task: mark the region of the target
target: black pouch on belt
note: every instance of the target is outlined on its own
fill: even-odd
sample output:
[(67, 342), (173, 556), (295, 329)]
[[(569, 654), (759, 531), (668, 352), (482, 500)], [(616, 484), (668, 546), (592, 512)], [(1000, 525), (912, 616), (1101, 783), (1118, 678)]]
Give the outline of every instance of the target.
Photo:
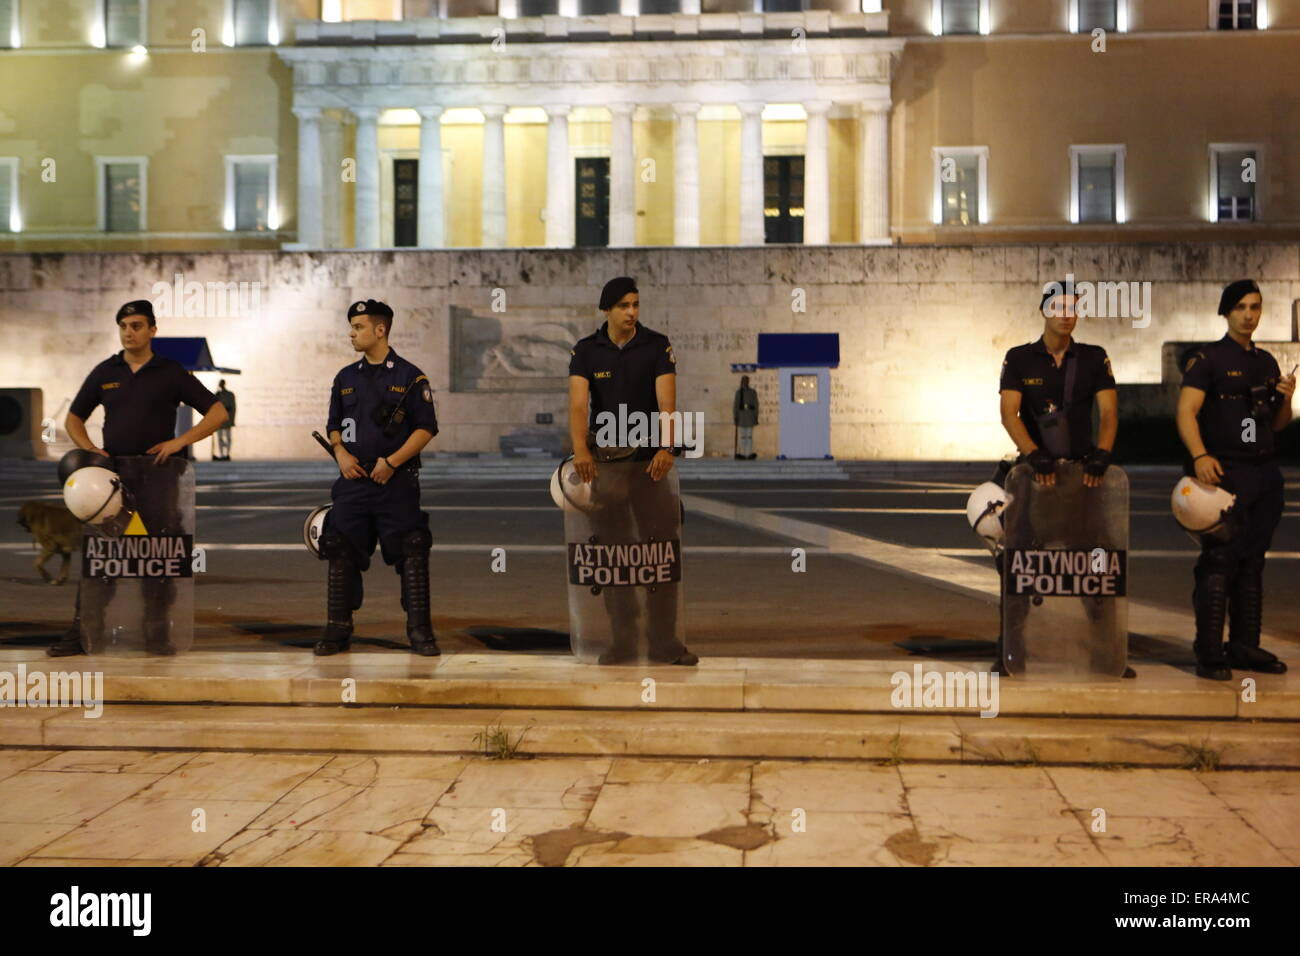
[(1066, 358), (1069, 362), (1065, 377), (1062, 407), (1035, 416), (1041, 439), (1042, 446), (1055, 458), (1071, 458), (1070, 437), (1068, 413), (1071, 406), (1078, 364), (1078, 358), (1070, 359)]

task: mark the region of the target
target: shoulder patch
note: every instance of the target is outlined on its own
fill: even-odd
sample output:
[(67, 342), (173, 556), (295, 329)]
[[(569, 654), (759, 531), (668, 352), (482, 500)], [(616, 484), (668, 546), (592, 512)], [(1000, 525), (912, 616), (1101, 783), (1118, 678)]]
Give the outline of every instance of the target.
[(1201, 357), (1198, 352), (1190, 357), (1184, 367), (1184, 373), (1189, 373)]

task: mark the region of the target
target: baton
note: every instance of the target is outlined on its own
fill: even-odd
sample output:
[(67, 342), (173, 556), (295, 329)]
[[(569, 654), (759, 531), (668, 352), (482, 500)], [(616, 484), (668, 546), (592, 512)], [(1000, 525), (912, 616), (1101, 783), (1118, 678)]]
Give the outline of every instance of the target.
[(312, 436), (321, 446), (326, 453), (331, 459), (336, 461), (335, 455), (331, 445), (326, 440), (318, 431), (313, 431)]

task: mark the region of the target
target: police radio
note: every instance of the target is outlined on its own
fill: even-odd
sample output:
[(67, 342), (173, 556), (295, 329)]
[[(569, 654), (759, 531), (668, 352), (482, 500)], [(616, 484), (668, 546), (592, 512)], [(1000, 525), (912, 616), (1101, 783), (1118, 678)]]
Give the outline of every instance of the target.
[(397, 403), (383, 403), (374, 412), (374, 423), (379, 426), (383, 435), (388, 438), (395, 437), (399, 433), (406, 416), (404, 405), (406, 399), (416, 383), (412, 382), (406, 389)]

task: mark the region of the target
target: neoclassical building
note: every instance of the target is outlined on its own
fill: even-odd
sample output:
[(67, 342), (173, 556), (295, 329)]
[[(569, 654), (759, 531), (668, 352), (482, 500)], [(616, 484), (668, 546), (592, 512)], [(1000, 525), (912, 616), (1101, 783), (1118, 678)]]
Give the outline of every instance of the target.
[(0, 0), (0, 252), (654, 246), (1210, 241), (1287, 238), (1300, 227), (1300, 154), (1294, 117), (1300, 114), (1300, 0), (42, 0)]

